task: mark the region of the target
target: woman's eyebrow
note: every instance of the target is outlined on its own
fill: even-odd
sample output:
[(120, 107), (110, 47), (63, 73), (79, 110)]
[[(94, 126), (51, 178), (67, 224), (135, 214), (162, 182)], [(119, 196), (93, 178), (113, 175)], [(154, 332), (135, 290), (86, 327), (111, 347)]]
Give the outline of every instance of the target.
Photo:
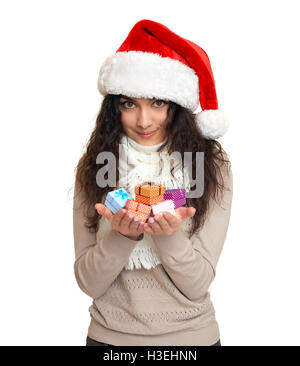
[(121, 96), (122, 99), (130, 100), (131, 101), (136, 101), (134, 99), (128, 98), (130, 97)]
[[(136, 100), (132, 98), (121, 95), (120, 98), (121, 100), (121, 98), (132, 101), (136, 102)], [(146, 98), (152, 100), (156, 99), (154, 97), (152, 97), (154, 98)]]

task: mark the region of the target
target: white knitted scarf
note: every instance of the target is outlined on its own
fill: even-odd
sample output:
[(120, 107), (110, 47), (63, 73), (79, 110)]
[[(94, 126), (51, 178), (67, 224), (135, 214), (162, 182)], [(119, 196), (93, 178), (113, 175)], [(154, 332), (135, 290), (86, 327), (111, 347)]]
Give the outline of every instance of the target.
[[(149, 181), (165, 185), (166, 189), (179, 188), (185, 188), (187, 193), (190, 189), (188, 172), (182, 168), (181, 163), (175, 157), (175, 163), (166, 152), (166, 148), (161, 152), (156, 151), (165, 141), (165, 140), (159, 144), (150, 146), (142, 146), (126, 135), (122, 135), (121, 140), (119, 166), (119, 181), (116, 189), (123, 188), (135, 199), (134, 187), (138, 184)], [(151, 236), (144, 231), (144, 238), (138, 241), (130, 256), (125, 268), (127, 270), (139, 269), (142, 265), (145, 269), (150, 269), (162, 263), (155, 249), (155, 245)], [(99, 223), (99, 229), (97, 233), (97, 240), (106, 235), (111, 229), (109, 222), (103, 215)], [(188, 227), (191, 223), (189, 219), (184, 219), (184, 229), (188, 231)], [(174, 166), (173, 177), (169, 169)]]

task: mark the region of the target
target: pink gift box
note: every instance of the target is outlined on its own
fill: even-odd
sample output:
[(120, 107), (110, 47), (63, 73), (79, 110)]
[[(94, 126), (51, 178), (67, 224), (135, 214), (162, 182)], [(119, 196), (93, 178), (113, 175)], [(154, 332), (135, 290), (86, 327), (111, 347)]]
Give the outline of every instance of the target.
[(166, 190), (164, 194), (164, 200), (173, 200), (174, 204), (174, 208), (181, 207), (179, 206), (184, 206), (186, 203), (186, 193), (185, 189), (168, 189), (170, 190)]
[(174, 209), (174, 202), (171, 200), (167, 200), (163, 201), (153, 205), (151, 205), (152, 211), (151, 209), (151, 214), (154, 216), (159, 213), (166, 212), (168, 212), (176, 216), (176, 213)]

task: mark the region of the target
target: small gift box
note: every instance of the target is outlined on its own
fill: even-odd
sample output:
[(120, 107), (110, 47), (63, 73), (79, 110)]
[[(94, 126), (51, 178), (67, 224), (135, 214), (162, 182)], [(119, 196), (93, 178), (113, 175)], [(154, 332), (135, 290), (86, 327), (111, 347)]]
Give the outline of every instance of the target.
[(126, 201), (125, 209), (126, 207), (128, 211), (128, 215), (130, 215), (132, 217), (137, 218), (140, 222), (145, 223), (150, 215), (151, 213), (151, 206), (147, 205), (132, 199), (128, 199), (127, 203)]
[(135, 196), (136, 201), (149, 205), (155, 204), (159, 202), (163, 201), (163, 196), (165, 192), (165, 186), (160, 184), (156, 184), (153, 182), (149, 181), (143, 183), (136, 186), (135, 187), (135, 192), (136, 198)]
[(179, 206), (184, 206), (186, 203), (186, 190), (184, 189), (169, 189), (165, 191), (164, 196), (164, 200), (172, 200), (174, 203), (174, 208), (181, 207)]
[(114, 191), (109, 192), (106, 198), (105, 202), (105, 206), (109, 208), (113, 214), (124, 208), (128, 199), (133, 199), (133, 197), (122, 188), (119, 189)]
[(153, 205), (151, 205), (152, 211), (151, 211), (153, 215), (154, 216), (159, 213), (166, 212), (166, 211), (169, 212), (175, 216), (176, 216), (176, 213), (174, 209), (174, 202), (171, 200), (165, 200), (161, 202)]

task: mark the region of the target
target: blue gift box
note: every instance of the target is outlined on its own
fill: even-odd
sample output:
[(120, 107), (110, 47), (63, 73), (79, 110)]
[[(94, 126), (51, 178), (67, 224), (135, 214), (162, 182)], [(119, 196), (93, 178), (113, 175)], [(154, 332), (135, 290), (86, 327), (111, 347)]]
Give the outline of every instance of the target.
[(133, 197), (122, 188), (119, 189), (114, 191), (109, 192), (106, 198), (105, 202), (105, 206), (109, 208), (113, 214), (124, 208), (128, 199), (133, 199)]

